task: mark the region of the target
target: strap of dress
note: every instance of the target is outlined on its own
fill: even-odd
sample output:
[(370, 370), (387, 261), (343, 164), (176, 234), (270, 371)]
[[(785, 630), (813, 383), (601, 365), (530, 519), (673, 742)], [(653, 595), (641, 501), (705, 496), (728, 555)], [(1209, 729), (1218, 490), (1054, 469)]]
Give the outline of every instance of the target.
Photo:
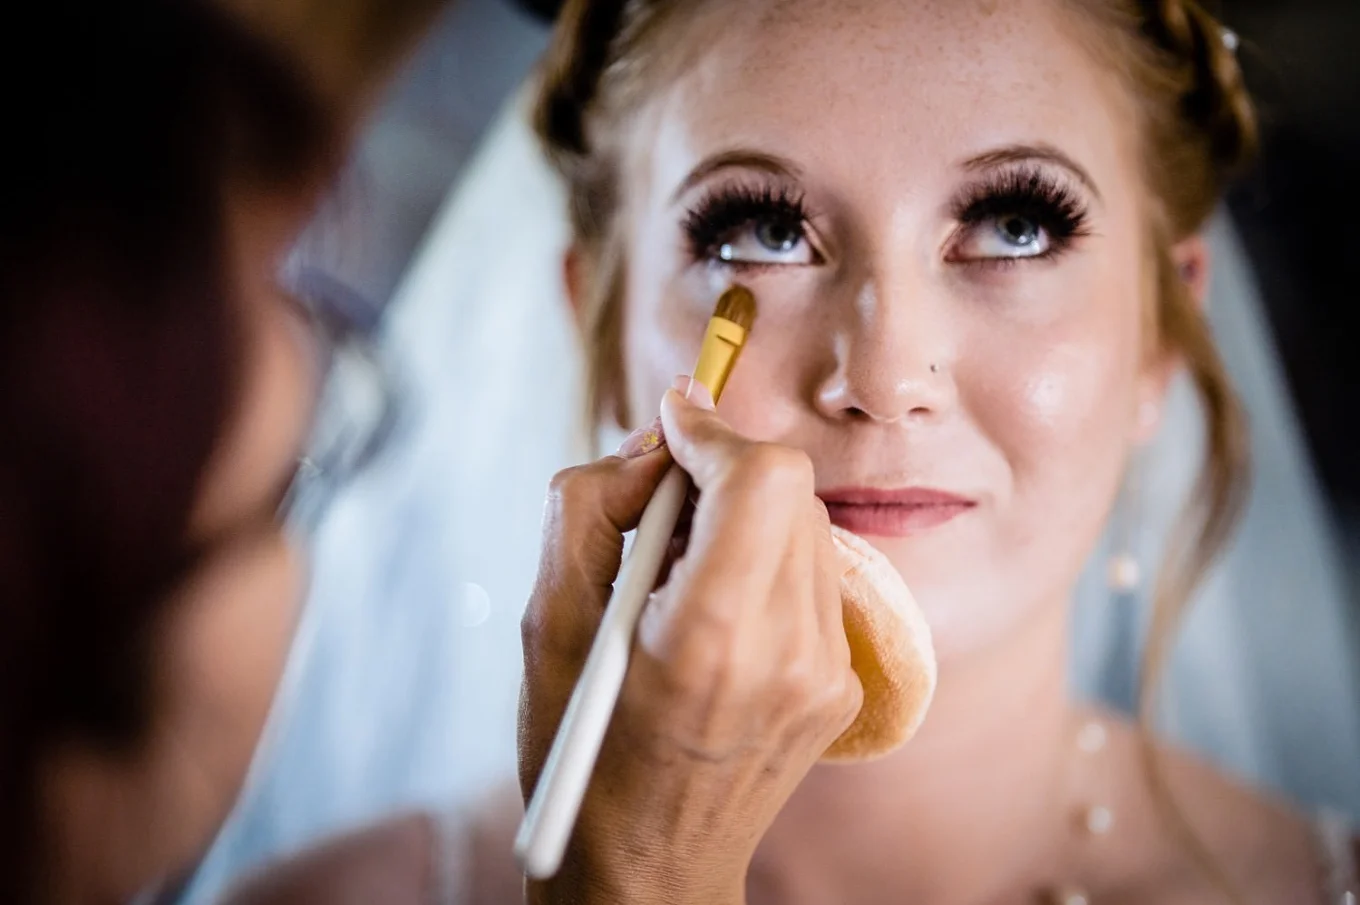
[(1357, 878), (1357, 867), (1355, 859), (1351, 826), (1345, 817), (1333, 812), (1325, 811), (1319, 815), (1314, 828), (1322, 871), (1323, 887), (1325, 894), (1325, 905), (1357, 905), (1357, 898), (1360, 894), (1360, 882)]

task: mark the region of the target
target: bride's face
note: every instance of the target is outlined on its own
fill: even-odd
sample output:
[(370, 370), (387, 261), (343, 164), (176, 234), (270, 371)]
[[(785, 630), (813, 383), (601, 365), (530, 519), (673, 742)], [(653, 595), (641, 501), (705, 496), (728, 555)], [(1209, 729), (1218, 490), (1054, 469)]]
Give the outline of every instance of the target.
[(1055, 0), (845, 3), (841, 0), (711, 4), (688, 38), (703, 49), (643, 105), (626, 135), (622, 201), (629, 235), (624, 350), (630, 409), (649, 415), (674, 375), (690, 370), (716, 296), (734, 280), (755, 290), (759, 318), (720, 408), (736, 428), (753, 437), (801, 447), (815, 462), (818, 487), (835, 521), (870, 538), (902, 571), (931, 620), (943, 656), (992, 642), (1044, 607), (1061, 607), (1108, 511), (1129, 449), (1151, 427), (1167, 376), (1148, 340), (1145, 211), (1131, 99), (1086, 48), (1091, 35)]

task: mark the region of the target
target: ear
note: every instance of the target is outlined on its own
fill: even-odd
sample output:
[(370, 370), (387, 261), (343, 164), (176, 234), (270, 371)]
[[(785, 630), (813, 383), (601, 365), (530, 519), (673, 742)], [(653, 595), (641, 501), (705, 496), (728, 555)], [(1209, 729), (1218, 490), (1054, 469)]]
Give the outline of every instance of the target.
[(1179, 277), (1186, 286), (1195, 305), (1202, 310), (1207, 300), (1211, 255), (1206, 241), (1202, 235), (1195, 234), (1175, 245), (1172, 250), (1172, 259)]
[[(1150, 350), (1140, 385), (1134, 429), (1134, 442), (1141, 445), (1151, 442), (1160, 428), (1166, 399), (1170, 385), (1181, 364), (1179, 354), (1159, 347)], [(1202, 235), (1196, 234), (1181, 241), (1172, 248), (1171, 257), (1178, 277), (1185, 287), (1192, 303), (1202, 310), (1207, 302), (1211, 256), (1207, 243)]]
[(588, 263), (585, 255), (578, 243), (573, 242), (566, 250), (563, 257), (563, 276), (568, 300), (578, 325), (583, 323), (586, 285), (589, 285)]

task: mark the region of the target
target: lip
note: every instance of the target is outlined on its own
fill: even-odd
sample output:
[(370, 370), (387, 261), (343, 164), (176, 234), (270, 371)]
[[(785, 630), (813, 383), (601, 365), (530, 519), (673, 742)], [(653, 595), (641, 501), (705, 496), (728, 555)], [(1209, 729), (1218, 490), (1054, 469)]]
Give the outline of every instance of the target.
[(844, 529), (863, 536), (902, 537), (920, 533), (942, 525), (974, 508), (976, 501), (960, 495), (933, 488), (907, 488), (892, 490), (850, 487), (833, 489), (819, 493), (828, 511), (832, 523)]

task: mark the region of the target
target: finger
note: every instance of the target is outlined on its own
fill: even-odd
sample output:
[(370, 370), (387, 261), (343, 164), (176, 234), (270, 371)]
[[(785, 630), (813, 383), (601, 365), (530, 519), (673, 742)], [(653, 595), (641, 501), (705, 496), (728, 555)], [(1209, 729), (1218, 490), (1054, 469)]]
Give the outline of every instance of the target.
[(824, 504), (814, 497), (810, 506), (807, 531), (811, 542), (811, 561), (813, 565), (811, 580), (815, 596), (814, 604), (820, 634), (826, 644), (831, 645), (835, 654), (842, 656), (846, 666), (849, 662), (848, 643), (845, 639), (843, 608), (840, 591), (841, 566), (840, 560), (831, 538), (829, 517)]
[[(742, 450), (752, 445), (752, 441), (742, 437), (730, 428), (717, 413), (687, 398), (674, 388), (664, 395), (661, 405), (661, 418), (671, 454), (702, 491), (720, 480)], [(702, 392), (702, 385), (695, 383), (695, 396)]]
[(811, 562), (805, 554), (795, 568), (790, 566), (790, 542), (799, 518), (806, 518), (806, 507), (813, 501), (810, 467), (796, 464), (807, 459), (799, 452), (766, 444), (754, 445), (734, 468), (732, 481), (712, 487), (699, 498), (685, 555), (673, 568), (668, 582), (644, 615), (648, 643), (657, 657), (682, 663), (698, 673), (721, 665), (734, 639), (749, 636), (768, 647), (769, 606), (782, 572), (797, 568), (803, 580), (779, 588), (785, 606), (797, 593), (810, 594)]
[(845, 630), (844, 606), (841, 594), (842, 563), (831, 536), (829, 519), (824, 504), (817, 498), (809, 515), (810, 525), (817, 539), (816, 548), (817, 569), (813, 580), (816, 588), (819, 625), (825, 662), (833, 677), (838, 677), (840, 693), (837, 705), (841, 719), (831, 727), (835, 733), (827, 739), (828, 746), (845, 729), (849, 727), (859, 712), (863, 701), (863, 688), (859, 677), (855, 672), (849, 640)]
[(610, 457), (560, 472), (553, 479), (545, 506), (542, 548), (538, 574), (521, 626), (526, 655), (552, 651), (573, 661), (584, 660), (620, 565), (624, 534), (635, 527), (671, 460), (660, 452), (629, 459)]
[(670, 459), (662, 448), (652, 453), (628, 459), (612, 456), (559, 472), (550, 484), (544, 515), (543, 558), (579, 572), (584, 580), (599, 586), (608, 587), (617, 575), (623, 535), (635, 528), (669, 465)]
[(729, 587), (735, 593), (765, 598), (793, 534), (813, 497), (814, 480), (811, 462), (802, 451), (776, 445), (744, 443), (725, 467), (724, 478), (705, 489), (696, 506), (684, 568), (715, 592)]

